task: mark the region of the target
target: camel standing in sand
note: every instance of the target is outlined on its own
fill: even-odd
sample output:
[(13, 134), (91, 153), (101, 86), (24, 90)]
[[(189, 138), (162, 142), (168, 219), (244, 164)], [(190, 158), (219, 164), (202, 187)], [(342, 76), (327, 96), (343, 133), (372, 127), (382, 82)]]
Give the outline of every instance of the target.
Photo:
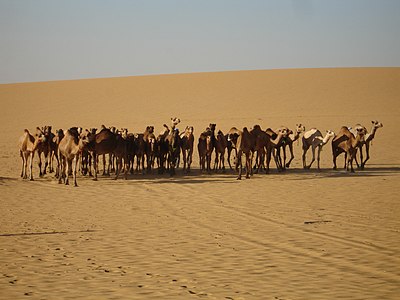
[(198, 148), (199, 160), (200, 168), (202, 172), (206, 171), (209, 172), (211, 171), (210, 164), (208, 164), (207, 155), (208, 153), (212, 153), (213, 146), (212, 144), (211, 135), (211, 131), (208, 127), (205, 131), (200, 134), (197, 147)]
[(61, 183), (63, 178), (67, 186), (69, 183), (69, 179), (70, 169), (72, 172), (74, 182), (74, 186), (78, 186), (77, 183), (76, 175), (80, 156), (84, 148), (89, 142), (87, 136), (82, 135), (82, 138), (81, 138), (77, 127), (74, 127), (67, 130), (64, 137), (60, 142), (58, 146), (59, 158), (61, 163), (59, 165), (61, 169), (59, 171), (59, 183)]
[(271, 154), (273, 156), (278, 170), (279, 171), (283, 170), (283, 167), (279, 158), (278, 157), (276, 149), (277, 150), (280, 146), (281, 148), (282, 140), (292, 131), (288, 132), (287, 128), (282, 128), (277, 132), (279, 133), (275, 133), (272, 129), (268, 128), (265, 132), (267, 133), (266, 147), (266, 154), (267, 158), (266, 167), (266, 173), (270, 172), (269, 171), (269, 167), (271, 158)]
[(225, 171), (225, 152), (227, 148), (228, 142), (226, 137), (221, 130), (219, 130), (216, 137), (215, 144), (215, 157), (214, 170), (220, 169), (224, 171)]
[(30, 134), (26, 128), (23, 134), (20, 138), (18, 143), (19, 147), (20, 154), (22, 161), (22, 167), (21, 176), (24, 180), (28, 178), (27, 172), (28, 162), (29, 159), (29, 168), (30, 172), (29, 177), (32, 182), (33, 180), (33, 172), (32, 170), (34, 154), (39, 144), (44, 142), (44, 135), (36, 135), (36, 138)]
[(172, 176), (176, 174), (175, 169), (178, 163), (178, 161), (181, 149), (180, 148), (181, 143), (179, 134), (179, 130), (176, 128), (172, 130), (171, 130), (168, 135), (166, 139), (167, 140), (169, 149), (168, 154), (168, 160), (170, 175)]
[(184, 132), (180, 135), (181, 141), (181, 146), (183, 162), (183, 171), (189, 173), (192, 161), (193, 152), (194, 140), (194, 130), (193, 126), (187, 126)]
[[(38, 136), (42, 136), (44, 137), (42, 142), (38, 144), (36, 150), (38, 152), (38, 156), (39, 176), (41, 177), (45, 175), (46, 173), (47, 166), (49, 165), (49, 161), (51, 156), (51, 146), (50, 142), (54, 136), (51, 132), (51, 126), (45, 126), (41, 128), (37, 127), (36, 130), (36, 135)], [(42, 153), (43, 153), (45, 161), (44, 167), (42, 172)]]
[(249, 178), (252, 173), (252, 158), (255, 141), (254, 136), (248, 131), (247, 127), (244, 127), (243, 130), (238, 132), (238, 136), (236, 141), (235, 148), (237, 152), (236, 161), (236, 165), (239, 170), (238, 178), (236, 179), (241, 180), (243, 170), (242, 155), (245, 155), (246, 178)]
[[(315, 160), (315, 151), (318, 147), (317, 160), (318, 166), (318, 170), (320, 170), (320, 154), (324, 145), (326, 145), (329, 140), (335, 136), (335, 134), (333, 131), (327, 130), (324, 138), (320, 132), (317, 128), (313, 128), (308, 131), (304, 133), (302, 140), (303, 156), (302, 154), (303, 168), (306, 169), (310, 169), (312, 165)], [(309, 165), (306, 165), (306, 154), (310, 146), (312, 151), (312, 159)]]
[[(99, 155), (103, 155), (103, 163), (104, 171), (106, 168), (106, 163), (104, 157), (105, 154), (112, 154), (116, 156), (117, 162), (117, 167), (116, 174), (114, 179), (118, 179), (122, 166), (122, 162), (127, 160), (127, 145), (125, 141), (120, 134), (113, 133), (110, 129), (106, 128), (103, 126), (101, 131), (94, 135), (89, 133), (87, 137), (89, 138), (88, 150), (92, 152), (93, 159), (94, 165), (94, 180), (97, 180), (98, 167), (97, 156)], [(127, 177), (127, 168), (125, 168), (125, 180)]]
[[(382, 128), (383, 126), (383, 124), (382, 123), (375, 120), (376, 121), (371, 121), (372, 123), (372, 128), (371, 133), (367, 133), (365, 136), (365, 137), (366, 157), (363, 163), (361, 160), (361, 166), (362, 170), (364, 168), (366, 163), (369, 159), (370, 158), (369, 153), (370, 145), (375, 137), (376, 132), (378, 128)], [(362, 148), (361, 147), (360, 150), (360, 154), (362, 150)]]
[(343, 126), (339, 132), (336, 136), (332, 141), (333, 166), (333, 169), (337, 169), (336, 160), (338, 155), (344, 152), (346, 153), (346, 158), (345, 165), (347, 170), (354, 172), (353, 164), (352, 163), (356, 154), (357, 150), (360, 146), (360, 143), (364, 140), (365, 132), (364, 128), (356, 128), (357, 132), (357, 136), (353, 135), (346, 126)]
[(167, 158), (168, 154), (169, 147), (167, 139), (167, 135), (168, 136), (170, 131), (169, 127), (165, 124), (163, 126), (164, 128), (162, 132), (158, 135), (156, 139), (157, 151), (157, 156), (158, 172), (159, 174), (163, 174), (166, 169)]
[[(363, 128), (366, 132), (364, 139), (365, 140), (360, 143), (359, 151), (360, 159), (360, 163), (362, 164), (358, 164), (357, 157), (355, 157), (355, 161), (358, 168), (364, 169), (366, 163), (369, 159), (370, 158), (369, 153), (370, 145), (372, 141), (375, 137), (376, 132), (378, 128), (382, 128), (383, 124), (379, 121), (373, 120), (372, 122), (371, 120), (372, 126), (371, 133), (368, 133), (365, 127), (361, 125), (357, 124), (355, 127), (355, 129), (359, 128)], [(363, 147), (365, 144), (366, 156), (366, 157), (364, 161), (363, 160)], [(354, 135), (358, 134), (356, 130), (352, 129), (351, 131)]]
[[(283, 139), (282, 143), (283, 155), (283, 163), (282, 165), (284, 169), (289, 168), (291, 163), (294, 158), (293, 147), (293, 143), (300, 138), (301, 134), (305, 131), (305, 127), (301, 124), (296, 124), (296, 128), (294, 134), (292, 132), (292, 131), (287, 128), (286, 128), (288, 132), (292, 133), (293, 135), (294, 136), (289, 135)], [(289, 148), (290, 154), (291, 156), (288, 162), (286, 164), (286, 146), (290, 147)]]

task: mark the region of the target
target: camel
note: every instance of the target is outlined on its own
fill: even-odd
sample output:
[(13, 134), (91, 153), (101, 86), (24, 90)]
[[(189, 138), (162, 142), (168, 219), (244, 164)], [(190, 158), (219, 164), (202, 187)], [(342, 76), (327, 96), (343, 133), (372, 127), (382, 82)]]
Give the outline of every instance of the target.
[[(334, 132), (328, 129), (324, 138), (320, 132), (317, 128), (313, 128), (303, 134), (302, 140), (303, 156), (302, 154), (303, 168), (306, 169), (310, 169), (312, 165), (315, 160), (315, 149), (318, 148), (317, 159), (318, 166), (318, 170), (320, 170), (320, 154), (324, 145), (328, 143), (329, 140), (335, 136)], [(309, 165), (306, 165), (306, 153), (311, 146), (312, 152), (312, 159)]]
[(158, 172), (159, 174), (163, 174), (166, 168), (167, 157), (169, 148), (167, 137), (168, 136), (170, 131), (169, 127), (165, 124), (163, 124), (164, 130), (157, 136), (156, 140), (157, 150), (157, 156)]
[[(91, 177), (93, 176), (92, 171), (92, 156), (90, 152), (86, 148), (82, 150), (80, 164), (81, 162), (81, 171), (82, 175), (90, 174), (88, 175)], [(91, 135), (95, 135), (97, 131), (97, 128), (90, 128), (85, 131)]]
[(339, 132), (336, 136), (332, 141), (333, 166), (333, 169), (337, 170), (336, 162), (337, 156), (344, 152), (346, 153), (345, 166), (348, 171), (354, 172), (353, 164), (352, 163), (356, 154), (357, 150), (360, 146), (360, 144), (364, 139), (365, 133), (366, 133), (364, 129), (360, 127), (356, 128), (357, 136), (354, 136), (346, 126), (343, 126)]
[(272, 129), (268, 128), (265, 132), (267, 133), (266, 147), (266, 154), (267, 158), (266, 167), (266, 173), (270, 172), (269, 171), (269, 167), (271, 156), (271, 154), (274, 158), (278, 171), (284, 170), (283, 169), (283, 167), (279, 158), (278, 159), (277, 151), (274, 150), (277, 150), (280, 146), (281, 148), (282, 141), (286, 136), (292, 132), (287, 129), (288, 128), (282, 128), (277, 132), (279, 133), (275, 133)]
[(211, 156), (214, 147), (212, 141), (212, 135), (213, 133), (210, 127), (207, 127), (205, 131), (201, 133), (198, 142), (198, 151), (199, 155), (200, 167), (201, 171), (207, 171), (209, 174), (211, 171)]
[(69, 183), (70, 169), (72, 172), (75, 188), (78, 186), (76, 176), (79, 159), (81, 153), (84, 148), (89, 142), (88, 138), (84, 135), (80, 136), (79, 132), (77, 127), (72, 127), (66, 131), (65, 135), (58, 145), (58, 151), (60, 161), (59, 168), (60, 168), (59, 173), (59, 183), (61, 183), (63, 178), (67, 186)]
[[(355, 129), (359, 128), (363, 128), (364, 129), (366, 133), (364, 139), (365, 140), (360, 143), (359, 152), (360, 150), (360, 165), (358, 162), (357, 157), (355, 157), (355, 161), (358, 168), (363, 169), (364, 169), (366, 163), (369, 159), (370, 158), (369, 153), (370, 144), (371, 144), (373, 139), (374, 139), (377, 129), (383, 127), (383, 125), (380, 121), (373, 120), (372, 122), (371, 120), (372, 126), (371, 133), (368, 133), (365, 127), (359, 124), (355, 125)], [(365, 144), (366, 156), (366, 157), (364, 161), (363, 160), (363, 147)], [(356, 130), (352, 129), (351, 131), (354, 135), (358, 134)]]
[[(47, 166), (49, 165), (49, 161), (51, 154), (51, 150), (50, 141), (53, 137), (51, 131), (51, 126), (45, 126), (41, 128), (39, 127), (36, 128), (36, 135), (39, 136), (43, 136), (44, 138), (42, 142), (38, 144), (36, 150), (38, 152), (38, 156), (39, 176), (41, 177), (45, 175), (46, 173)], [(45, 161), (44, 167), (42, 172), (42, 153), (43, 153)]]
[(217, 134), (216, 140), (215, 143), (215, 160), (214, 169), (216, 170), (221, 168), (224, 172), (225, 170), (225, 160), (224, 158), (226, 149), (228, 145), (228, 143), (227, 139), (221, 130), (219, 130)]
[[(290, 164), (294, 158), (293, 147), (293, 142), (294, 142), (300, 138), (301, 134), (305, 131), (305, 127), (301, 124), (296, 124), (296, 129), (294, 133), (286, 127), (281, 127), (278, 131), (284, 128), (290, 133), (288, 134), (293, 134), (293, 136), (288, 135), (283, 139), (281, 148), (283, 149), (283, 169), (291, 167), (290, 166)], [(288, 162), (286, 164), (286, 146), (290, 147), (289, 148), (290, 154), (291, 156)], [(280, 152), (280, 148), (279, 150), (278, 148), (278, 152)], [(280, 158), (280, 153), (279, 154), (279, 160)]]
[[(237, 127), (232, 127), (225, 136), (227, 141), (227, 149), (228, 155), (227, 159), (231, 170), (233, 170), (232, 166), (231, 165), (230, 158), (232, 150), (234, 150), (235, 154), (235, 160), (236, 162), (237, 152), (236, 145), (237, 139), (241, 132), (241, 131), (236, 128)], [(239, 166), (235, 165), (235, 170), (238, 171), (238, 167)]]
[(20, 154), (22, 161), (22, 167), (21, 176), (24, 180), (28, 178), (27, 172), (28, 164), (29, 159), (29, 171), (30, 169), (29, 177), (32, 182), (33, 180), (33, 170), (32, 170), (34, 154), (39, 144), (44, 142), (44, 135), (36, 135), (36, 138), (30, 134), (26, 128), (23, 134), (19, 139), (19, 144), (18, 142)]
[(144, 149), (140, 149), (139, 151), (144, 153), (146, 157), (147, 169), (147, 170), (150, 174), (152, 168), (154, 164), (155, 155), (156, 151), (156, 138), (154, 134), (154, 126), (147, 126), (143, 134), (143, 138), (144, 144), (140, 143), (139, 145), (143, 147), (144, 147)]
[(193, 126), (187, 126), (184, 132), (180, 135), (181, 141), (181, 146), (183, 161), (183, 171), (189, 174), (192, 161), (193, 152), (194, 138), (194, 133), (193, 135), (194, 130)]
[(181, 143), (179, 134), (179, 130), (175, 127), (174, 129), (170, 131), (166, 139), (168, 143), (168, 161), (170, 173), (171, 176), (175, 175), (175, 169), (179, 158), (180, 152), (180, 147)]
[(54, 156), (56, 157), (57, 161), (57, 165), (55, 177), (58, 178), (59, 178), (60, 160), (58, 154), (58, 148), (59, 144), (64, 137), (64, 131), (61, 129), (59, 129), (57, 130), (52, 142), (54, 146)]
[(235, 148), (237, 152), (236, 161), (236, 165), (239, 170), (239, 174), (238, 175), (237, 180), (241, 180), (243, 170), (242, 155), (244, 154), (246, 158), (245, 164), (246, 172), (246, 178), (250, 178), (252, 170), (252, 151), (254, 148), (255, 139), (252, 135), (245, 126), (242, 131), (239, 131), (236, 143)]
[[(111, 130), (102, 126), (102, 130), (98, 133), (94, 135), (89, 133), (87, 136), (89, 139), (88, 150), (92, 152), (94, 164), (94, 180), (97, 180), (98, 167), (97, 158), (98, 155), (103, 155), (103, 166), (105, 171), (105, 165), (104, 154), (112, 154), (116, 156), (117, 162), (117, 169), (116, 174), (114, 180), (118, 179), (120, 172), (122, 168), (122, 160), (126, 161), (127, 153), (127, 146), (125, 141), (120, 134), (113, 133)], [(125, 168), (125, 180), (127, 177), (127, 168)]]

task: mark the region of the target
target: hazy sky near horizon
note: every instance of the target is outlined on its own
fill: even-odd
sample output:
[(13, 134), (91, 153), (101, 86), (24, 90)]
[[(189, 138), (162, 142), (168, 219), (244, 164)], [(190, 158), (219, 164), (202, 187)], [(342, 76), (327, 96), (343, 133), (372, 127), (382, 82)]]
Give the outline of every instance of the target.
[(400, 66), (400, 0), (193, 0), (0, 0), (0, 83), (90, 78), (175, 73), (286, 68), (355, 67)]

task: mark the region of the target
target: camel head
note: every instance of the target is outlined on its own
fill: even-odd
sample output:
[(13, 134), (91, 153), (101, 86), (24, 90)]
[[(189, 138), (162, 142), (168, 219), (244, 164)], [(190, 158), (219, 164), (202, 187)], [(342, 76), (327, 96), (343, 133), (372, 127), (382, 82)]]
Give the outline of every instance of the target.
[(301, 124), (296, 124), (296, 133), (300, 134), (301, 133), (305, 131), (305, 126), (300, 123)]
[(147, 126), (145, 131), (150, 134), (152, 134), (154, 131), (154, 126)]
[(212, 123), (211, 124), (210, 122), (209, 127), (211, 131), (215, 131), (216, 128), (216, 124)]
[(376, 120), (375, 120), (371, 121), (371, 122), (375, 128), (379, 128), (383, 127), (383, 124), (380, 122)]
[(326, 136), (333, 137), (336, 135), (334, 131), (328, 130), (326, 130)]
[(42, 143), (46, 142), (47, 138), (47, 137), (44, 131), (44, 128), (37, 127), (36, 129), (36, 133), (35, 136), (38, 143), (44, 142)]
[(179, 118), (175, 117), (173, 118), (171, 118), (171, 124), (172, 128), (176, 128), (174, 127), (176, 126), (181, 122)]

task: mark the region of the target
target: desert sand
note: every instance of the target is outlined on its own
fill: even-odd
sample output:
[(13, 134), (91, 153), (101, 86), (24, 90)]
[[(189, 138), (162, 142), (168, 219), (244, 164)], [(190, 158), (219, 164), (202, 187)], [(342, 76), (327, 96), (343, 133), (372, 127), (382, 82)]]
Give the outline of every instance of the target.
[[(0, 133), (0, 299), (189, 299), (193, 298), (216, 299), (398, 299), (400, 292), (400, 143), (396, 132), (400, 118), (400, 68), (351, 68), (347, 69), (315, 69), (248, 71), (166, 75), (0, 85), (1, 122)], [(126, 180), (100, 176), (97, 182), (79, 175), (77, 188), (58, 184), (52, 173), (38, 178), (38, 168), (35, 161), (33, 183), (19, 178), (21, 165), (17, 142), (25, 127), (33, 133), (36, 126), (52, 125), (54, 129), (74, 126), (91, 127), (109, 126), (128, 127), (131, 132), (143, 132), (147, 125), (154, 125), (157, 133), (175, 115), (182, 120), (178, 127), (184, 129), (186, 125), (194, 125), (196, 141), (199, 133), (212, 123), (225, 132), (233, 126), (239, 127), (259, 125), (263, 128), (285, 125), (292, 129), (299, 122), (310, 128), (338, 131), (342, 125), (353, 126), (359, 122), (370, 130), (371, 120), (379, 120), (385, 126), (377, 131), (366, 168), (352, 174), (343, 170), (333, 171), (330, 143), (322, 150), (321, 171), (301, 169), (301, 143), (294, 145), (295, 158), (290, 169), (283, 173), (258, 174), (238, 182), (235, 173), (201, 174), (198, 169), (198, 154), (194, 155), (193, 171), (189, 176), (180, 172), (174, 177), (155, 175), (132, 175)], [(343, 155), (337, 162), (343, 166)]]

